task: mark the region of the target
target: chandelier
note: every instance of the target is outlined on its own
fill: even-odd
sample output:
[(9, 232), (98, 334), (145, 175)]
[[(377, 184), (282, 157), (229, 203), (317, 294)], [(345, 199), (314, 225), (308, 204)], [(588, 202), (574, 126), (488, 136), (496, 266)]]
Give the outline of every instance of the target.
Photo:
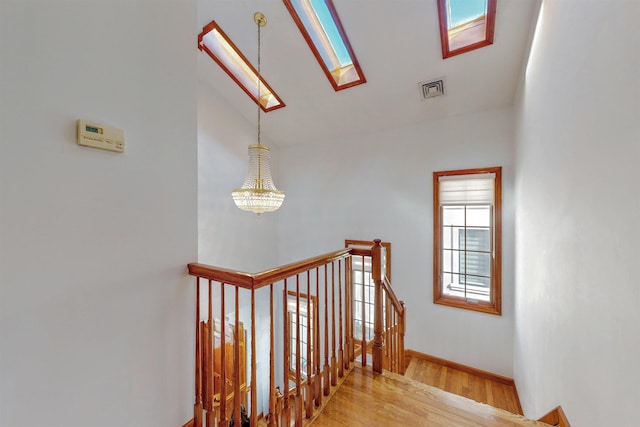
[(234, 202), (241, 210), (253, 212), (259, 215), (265, 212), (271, 212), (277, 210), (283, 203), (285, 196), (284, 192), (278, 190), (275, 186), (271, 176), (269, 147), (261, 144), (261, 82), (262, 78), (260, 72), (261, 27), (266, 25), (266, 18), (261, 12), (256, 12), (253, 17), (258, 27), (258, 55), (257, 90), (258, 110), (257, 143), (248, 147), (249, 159), (249, 167), (247, 175), (241, 188), (233, 190), (232, 195)]

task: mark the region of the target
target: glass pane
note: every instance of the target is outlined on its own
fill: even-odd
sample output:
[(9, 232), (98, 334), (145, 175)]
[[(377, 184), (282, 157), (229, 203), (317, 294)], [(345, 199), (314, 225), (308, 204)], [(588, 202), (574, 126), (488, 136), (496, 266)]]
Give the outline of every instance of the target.
[(448, 4), (449, 8), (449, 28), (457, 26), (466, 23), (486, 14), (487, 8), (487, 0), (449, 0)]
[(467, 275), (466, 277), (468, 287), (472, 285), (481, 288), (487, 288), (487, 290), (490, 286), (490, 278), (488, 277), (483, 276)]
[(459, 256), (460, 252), (458, 251), (444, 250), (446, 251), (442, 251), (442, 271), (449, 273), (460, 273), (460, 269)]
[(461, 282), (462, 277), (457, 274), (447, 274), (447, 279), (445, 282), (443, 279), (443, 294), (450, 296), (463, 297), (465, 296), (465, 292), (464, 286)]
[(443, 249), (451, 249), (452, 247), (452, 228), (449, 226), (443, 226), (442, 229), (442, 239)]
[(461, 252), (460, 258), (461, 268), (462, 266), (461, 272), (470, 275), (489, 277), (491, 276), (490, 254), (481, 252), (466, 252), (466, 257), (464, 252)]
[(489, 228), (468, 228), (465, 233), (460, 233), (460, 247), (469, 251), (480, 251), (491, 252), (491, 233)]
[(442, 220), (444, 226), (449, 225), (465, 226), (464, 210), (465, 211), (464, 206), (442, 206)]
[(449, 284), (453, 280), (452, 275), (451, 273), (443, 273), (442, 276), (442, 283), (443, 289), (446, 289), (448, 283)]
[(362, 272), (359, 270), (354, 270), (354, 282), (357, 284), (362, 283)]
[(347, 45), (346, 35), (333, 8), (329, 8), (326, 0), (285, 0), (286, 5), (303, 34), (307, 33), (310, 48), (320, 57), (322, 66), (329, 74), (333, 80), (333, 84), (336, 90), (342, 86), (363, 83), (365, 81), (360, 69), (356, 65), (355, 56)]
[(466, 226), (469, 227), (475, 226), (482, 227), (491, 227), (491, 206), (467, 206), (466, 216)]
[(448, 33), (450, 50), (455, 50), (486, 39), (486, 24), (487, 0), (449, 0), (448, 4), (449, 8), (448, 26), (449, 28)]

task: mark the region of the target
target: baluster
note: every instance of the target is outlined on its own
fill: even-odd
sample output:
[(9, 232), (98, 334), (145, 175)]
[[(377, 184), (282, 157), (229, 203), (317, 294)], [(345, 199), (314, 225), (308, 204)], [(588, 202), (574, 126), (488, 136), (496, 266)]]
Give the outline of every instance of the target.
[(375, 298), (374, 307), (374, 341), (372, 351), (372, 356), (373, 372), (382, 373), (383, 352), (382, 351), (383, 347), (382, 322), (383, 318), (381, 268), (381, 241), (375, 238), (372, 250), (372, 278), (375, 286), (374, 291)]
[(365, 279), (365, 257), (361, 255), (362, 275), (362, 286), (361, 321), (362, 336), (361, 353), (361, 358), (363, 367), (367, 365), (367, 354), (366, 319), (366, 313), (365, 309), (366, 307), (365, 290), (367, 286)]
[[(392, 360), (393, 364), (393, 372), (398, 373), (399, 359), (398, 342), (398, 338), (397, 314), (394, 307), (391, 311), (391, 315), (393, 320), (392, 327), (392, 332), (391, 337), (392, 343), (391, 343), (393, 358)], [(392, 306), (390, 299), (388, 302), (388, 306)]]
[(207, 327), (204, 328), (205, 334), (204, 338), (205, 352), (204, 380), (203, 382), (205, 393), (205, 401), (204, 406), (206, 410), (206, 427), (215, 427), (215, 414), (213, 406), (213, 358), (214, 354), (213, 343), (213, 332), (212, 309), (212, 280), (208, 279), (208, 304)]
[(312, 312), (311, 305), (311, 279), (310, 270), (307, 270), (307, 319), (306, 326), (307, 338), (306, 340), (307, 344), (306, 355), (307, 381), (305, 407), (305, 414), (307, 418), (311, 418), (313, 414), (313, 400), (314, 378), (312, 378), (312, 364), (313, 366), (311, 341), (312, 337), (311, 333), (312, 327), (312, 321), (315, 321), (315, 316)]
[(250, 424), (257, 427), (257, 391), (258, 391), (256, 375), (256, 326), (255, 313), (256, 309), (255, 298), (255, 289), (251, 288), (251, 293), (251, 387), (251, 393)]
[(221, 319), (220, 321), (221, 325), (220, 340), (221, 352), (220, 360), (221, 358), (220, 383), (220, 412), (219, 419), (221, 427), (228, 427), (228, 422), (226, 408), (227, 398), (226, 375), (226, 330), (225, 307), (225, 283), (221, 283)]
[(402, 368), (402, 362), (400, 344), (400, 336), (399, 317), (399, 313), (394, 311), (394, 317), (396, 322), (395, 329), (396, 333), (394, 338), (395, 342), (397, 356), (397, 360), (396, 367), (399, 373), (403, 375), (404, 371)]
[[(392, 364), (392, 372), (398, 372), (398, 357), (397, 336), (398, 332), (397, 327), (397, 315), (394, 307), (393, 309), (390, 310), (390, 315), (392, 318), (390, 340), (391, 340)], [(388, 307), (392, 307), (391, 301), (390, 298), (387, 302)]]
[(337, 383), (337, 370), (336, 347), (336, 341), (335, 302), (335, 264), (333, 261), (331, 264), (331, 328), (331, 372), (331, 385), (336, 387)]
[(317, 303), (315, 309), (315, 314), (314, 318), (315, 326), (315, 347), (316, 351), (314, 352), (315, 364), (315, 370), (316, 374), (314, 384), (315, 384), (314, 391), (316, 406), (320, 406), (322, 403), (322, 382), (320, 370), (320, 353), (321, 349), (320, 342), (320, 313), (318, 305), (320, 302), (319, 285), (320, 281), (319, 276), (319, 266), (316, 269), (316, 299)]
[(324, 266), (324, 294), (325, 298), (324, 305), (324, 313), (325, 317), (324, 330), (324, 356), (323, 379), (323, 392), (325, 396), (328, 396), (330, 392), (330, 380), (329, 351), (329, 342), (328, 303), (328, 268), (326, 264)]
[(276, 414), (276, 399), (277, 399), (275, 383), (275, 355), (274, 310), (273, 288), (273, 284), (270, 284), (270, 342), (269, 359), (270, 363), (269, 374), (269, 404), (268, 427), (277, 427)]
[(343, 315), (342, 292), (342, 259), (338, 263), (338, 287), (339, 309), (339, 341), (338, 364), (338, 373), (339, 377), (344, 377), (344, 369), (343, 336)]
[(202, 427), (202, 413), (203, 409), (202, 402), (202, 391), (201, 382), (202, 378), (201, 365), (201, 343), (200, 338), (201, 334), (200, 319), (200, 278), (196, 276), (196, 319), (195, 326), (196, 324), (195, 351), (195, 392), (194, 415), (194, 427)]
[(347, 260), (347, 266), (346, 271), (347, 280), (345, 284), (345, 302), (347, 306), (346, 317), (347, 350), (348, 357), (345, 363), (345, 368), (348, 369), (355, 358), (354, 351), (355, 342), (354, 341), (354, 305), (353, 288), (354, 284), (353, 277), (353, 270), (352, 255)]
[(397, 313), (395, 307), (392, 302), (391, 298), (387, 298), (387, 304), (390, 308), (389, 310), (389, 314), (392, 320), (390, 325), (391, 329), (390, 337), (391, 341), (391, 348), (393, 372), (398, 372), (398, 350), (397, 343), (398, 345), (397, 336), (398, 332), (397, 325)]
[(406, 310), (404, 301), (400, 301), (401, 309), (401, 314), (399, 320), (399, 338), (400, 360), (400, 365), (401, 373), (404, 374), (405, 372), (405, 349), (404, 345), (405, 325)]
[(289, 383), (290, 361), (290, 326), (287, 300), (288, 290), (288, 285), (286, 277), (284, 280), (284, 304), (283, 308), (284, 324), (284, 350), (283, 354), (284, 368), (283, 374), (284, 400), (284, 405), (282, 417), (282, 425), (289, 427), (291, 422), (291, 418), (289, 400)]
[(233, 377), (234, 389), (234, 406), (233, 417), (235, 426), (240, 426), (241, 415), (240, 412), (240, 372), (241, 368), (240, 359), (240, 332), (239, 309), (239, 287), (235, 285), (235, 326), (233, 329), (233, 354), (234, 358), (233, 363), (233, 371), (234, 373)]
[(301, 384), (301, 370), (300, 366), (301, 360), (301, 345), (300, 341), (301, 337), (300, 326), (300, 278), (298, 273), (296, 276), (296, 380), (295, 409), (295, 427), (302, 427), (302, 407)]
[(392, 307), (390, 301), (387, 297), (386, 293), (384, 293), (383, 300), (385, 301), (384, 308), (384, 327), (383, 332), (385, 337), (384, 340), (385, 344), (383, 353), (384, 355), (384, 361), (383, 366), (384, 368), (393, 372), (393, 338), (392, 340), (393, 332), (392, 327), (393, 329), (392, 313)]

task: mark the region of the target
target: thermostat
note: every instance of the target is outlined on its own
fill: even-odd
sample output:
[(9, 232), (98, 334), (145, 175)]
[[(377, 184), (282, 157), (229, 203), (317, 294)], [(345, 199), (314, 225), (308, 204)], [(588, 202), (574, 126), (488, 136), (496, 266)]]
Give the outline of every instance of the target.
[(117, 152), (124, 153), (124, 131), (116, 128), (101, 125), (83, 120), (77, 120), (77, 143), (82, 146), (95, 148)]

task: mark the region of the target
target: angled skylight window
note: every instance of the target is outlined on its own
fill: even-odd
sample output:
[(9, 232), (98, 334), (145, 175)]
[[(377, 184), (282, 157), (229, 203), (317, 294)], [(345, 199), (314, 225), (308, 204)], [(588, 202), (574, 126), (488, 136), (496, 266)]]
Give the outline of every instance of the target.
[(493, 43), (497, 0), (438, 0), (438, 8), (443, 59), (489, 45)]
[[(215, 21), (213, 21), (204, 27), (198, 38), (198, 48), (208, 54), (257, 104), (258, 102), (258, 73), (252, 65), (223, 31)], [(262, 77), (260, 80), (260, 89), (259, 104), (263, 111), (267, 112), (286, 106), (282, 101), (266, 82)]]
[(327, 76), (333, 87), (337, 91), (367, 82), (366, 81), (340, 21), (334, 6), (332, 0), (283, 0), (292, 17)]

